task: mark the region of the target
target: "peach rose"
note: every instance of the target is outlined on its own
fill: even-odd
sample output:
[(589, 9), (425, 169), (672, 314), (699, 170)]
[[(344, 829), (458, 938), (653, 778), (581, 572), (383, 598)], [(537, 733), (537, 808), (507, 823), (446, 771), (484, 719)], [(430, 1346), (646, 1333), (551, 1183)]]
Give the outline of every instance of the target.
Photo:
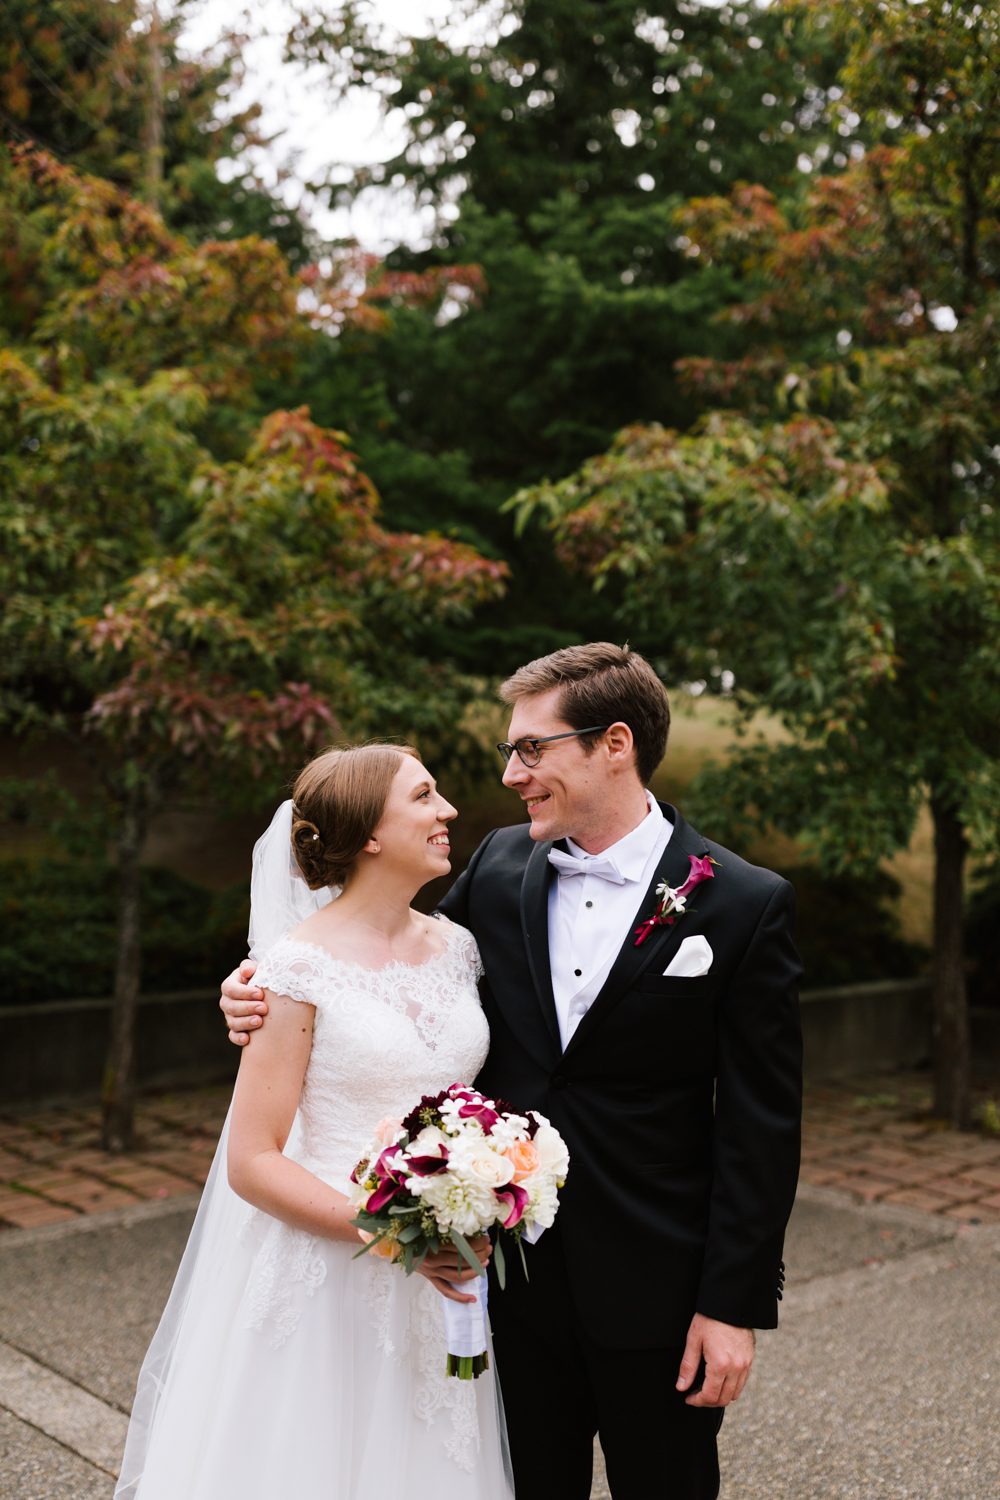
[[(397, 1242), (382, 1238), (371, 1253), (380, 1257), (392, 1260), (396, 1259), (400, 1252), (400, 1247)], [(375, 1236), (359, 1228), (358, 1233), (364, 1243), (370, 1245), (375, 1238)]]
[(513, 1182), (518, 1183), (535, 1172), (540, 1164), (540, 1155), (531, 1141), (517, 1141), (504, 1154), (514, 1167)]

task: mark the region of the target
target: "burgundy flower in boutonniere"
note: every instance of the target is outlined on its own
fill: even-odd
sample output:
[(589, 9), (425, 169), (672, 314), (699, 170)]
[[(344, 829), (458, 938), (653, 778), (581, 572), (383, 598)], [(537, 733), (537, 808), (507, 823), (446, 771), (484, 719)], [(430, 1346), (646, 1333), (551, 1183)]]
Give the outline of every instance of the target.
[(653, 914), (636, 929), (636, 947), (645, 941), (655, 925), (672, 925), (676, 916), (681, 915), (687, 910), (687, 897), (699, 885), (706, 880), (715, 878), (712, 865), (717, 863), (708, 856), (688, 856), (691, 868), (688, 878), (679, 888), (672, 888), (664, 882), (657, 886), (656, 895), (660, 898)]

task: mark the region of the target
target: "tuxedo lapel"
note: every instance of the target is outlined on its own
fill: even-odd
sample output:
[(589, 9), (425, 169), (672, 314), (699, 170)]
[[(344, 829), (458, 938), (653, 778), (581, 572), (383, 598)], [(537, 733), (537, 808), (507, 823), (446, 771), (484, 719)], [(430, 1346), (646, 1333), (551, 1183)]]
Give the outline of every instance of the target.
[(675, 889), (686, 880), (691, 870), (689, 856), (706, 854), (708, 850), (704, 842), (676, 811), (665, 804), (660, 804), (665, 816), (673, 815), (674, 831), (632, 921), (606, 981), (593, 1004), (581, 1020), (566, 1049), (566, 1056), (574, 1051), (635, 981), (639, 974), (656, 962), (665, 966), (685, 935), (685, 916), (678, 917), (673, 924), (654, 927), (643, 943), (636, 945), (636, 929), (653, 911), (657, 901), (656, 889), (663, 881)]
[(562, 1050), (551, 978), (548, 933), (548, 894), (551, 867), (547, 857), (553, 843), (546, 841), (536, 844), (528, 860), (521, 886), (520, 912), (523, 936), (536, 993), (547, 1028), (557, 1050)]

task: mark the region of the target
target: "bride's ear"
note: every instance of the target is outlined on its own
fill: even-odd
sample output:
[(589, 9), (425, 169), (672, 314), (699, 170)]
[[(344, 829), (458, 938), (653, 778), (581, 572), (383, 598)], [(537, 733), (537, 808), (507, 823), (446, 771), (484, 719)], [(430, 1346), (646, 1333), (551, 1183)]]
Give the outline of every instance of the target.
[(377, 840), (373, 837), (368, 841), (364, 847), (364, 851), (373, 854), (378, 854), (381, 850), (381, 846)]

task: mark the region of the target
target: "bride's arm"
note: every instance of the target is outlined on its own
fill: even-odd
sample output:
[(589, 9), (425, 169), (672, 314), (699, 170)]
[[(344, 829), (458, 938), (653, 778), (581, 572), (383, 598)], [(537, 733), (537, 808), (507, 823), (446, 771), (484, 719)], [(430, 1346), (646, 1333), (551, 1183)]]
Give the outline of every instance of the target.
[(267, 992), (268, 1023), (243, 1050), (232, 1112), (228, 1150), (228, 1182), (240, 1197), (291, 1226), (325, 1238), (361, 1244), (358, 1232), (349, 1222), (356, 1214), (346, 1197), (282, 1154), (296, 1112), (311, 1048), (314, 1007)]
[[(242, 1054), (230, 1125), (228, 1171), (230, 1185), (240, 1197), (287, 1224), (325, 1238), (363, 1244), (358, 1231), (350, 1222), (356, 1213), (346, 1197), (282, 1154), (295, 1115), (311, 1048), (315, 1007), (265, 991), (269, 1012), (267, 1028), (260, 1028)], [(473, 1298), (456, 1290), (454, 1285), (471, 1279), (474, 1274), (450, 1247), (426, 1258), (419, 1270), (447, 1299), (469, 1303)], [(491, 1255), (491, 1242), (484, 1236), (471, 1244), (484, 1265)]]

